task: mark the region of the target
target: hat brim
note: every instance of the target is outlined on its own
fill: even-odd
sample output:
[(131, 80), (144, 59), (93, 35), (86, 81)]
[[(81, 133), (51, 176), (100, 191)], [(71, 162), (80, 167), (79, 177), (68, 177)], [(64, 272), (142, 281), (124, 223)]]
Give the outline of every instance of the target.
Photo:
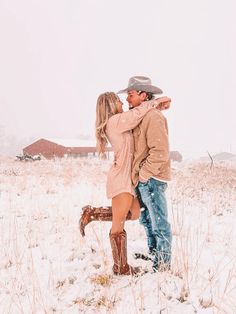
[(157, 94), (161, 94), (164, 92), (161, 89), (155, 86), (151, 85), (132, 85), (134, 86), (129, 86), (128, 88), (121, 90), (117, 92), (118, 94), (125, 93), (126, 93), (132, 90), (148, 92), (148, 93)]

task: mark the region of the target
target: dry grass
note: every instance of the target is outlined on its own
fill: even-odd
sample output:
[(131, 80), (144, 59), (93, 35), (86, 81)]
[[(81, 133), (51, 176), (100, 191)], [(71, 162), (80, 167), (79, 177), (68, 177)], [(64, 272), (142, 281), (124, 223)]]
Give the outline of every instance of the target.
[[(86, 229), (86, 238), (81, 238), (77, 225), (80, 211), (82, 206), (89, 203), (95, 206), (108, 203), (105, 196), (105, 182), (109, 161), (102, 162), (96, 159), (59, 160), (24, 163), (7, 159), (0, 162), (0, 244), (2, 249), (0, 255), (0, 307), (2, 313), (128, 313), (195, 313), (199, 311), (210, 313), (236, 313), (235, 295), (236, 291), (236, 233), (235, 229), (236, 217), (236, 168), (225, 163), (214, 163), (214, 168), (207, 163), (182, 164), (173, 170), (173, 179), (168, 188), (169, 216), (173, 232), (173, 252), (172, 271), (154, 274), (149, 273), (139, 278), (121, 277), (114, 277), (111, 272), (112, 263), (108, 237), (109, 223), (92, 223)], [(145, 233), (138, 222), (128, 222), (126, 228), (128, 236), (129, 259), (132, 264), (140, 264), (151, 269), (151, 263), (133, 260), (131, 254), (139, 247), (146, 248)]]
[(92, 283), (103, 286), (110, 286), (112, 282), (113, 277), (110, 275), (104, 274), (100, 274), (98, 275), (92, 276), (90, 279), (91, 283)]

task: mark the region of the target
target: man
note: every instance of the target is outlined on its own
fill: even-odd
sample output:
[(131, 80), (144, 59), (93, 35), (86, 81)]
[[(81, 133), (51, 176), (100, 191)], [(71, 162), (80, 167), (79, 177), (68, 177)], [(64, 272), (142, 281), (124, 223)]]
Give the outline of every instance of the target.
[[(163, 115), (160, 110), (154, 109), (147, 113), (140, 124), (133, 130), (134, 140), (134, 157), (132, 171), (132, 180), (142, 208), (140, 219), (140, 223), (144, 226), (146, 233), (148, 242), (149, 252), (154, 255), (153, 271), (164, 271), (170, 269), (171, 259), (171, 250), (172, 234), (170, 225), (168, 221), (167, 202), (166, 203), (165, 191), (167, 187), (167, 183), (170, 179), (170, 162), (168, 136), (168, 128), (166, 119)], [(162, 93), (161, 89), (152, 85), (150, 77), (137, 76), (130, 78), (127, 88), (117, 93), (127, 93), (127, 100), (129, 104), (129, 108), (133, 108), (138, 106), (143, 102), (152, 99), (153, 95)]]

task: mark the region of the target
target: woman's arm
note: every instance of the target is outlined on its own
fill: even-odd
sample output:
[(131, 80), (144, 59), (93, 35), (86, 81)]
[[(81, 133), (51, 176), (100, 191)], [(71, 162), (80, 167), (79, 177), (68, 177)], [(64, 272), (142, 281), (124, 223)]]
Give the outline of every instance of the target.
[(152, 100), (143, 102), (139, 106), (129, 110), (129, 111), (117, 114), (111, 118), (115, 119), (114, 127), (120, 132), (122, 133), (135, 128), (142, 120), (146, 113), (150, 111), (151, 109), (155, 108), (159, 109), (158, 106), (163, 108), (163, 104), (166, 103), (166, 104), (171, 102), (171, 99), (167, 97), (163, 97)]

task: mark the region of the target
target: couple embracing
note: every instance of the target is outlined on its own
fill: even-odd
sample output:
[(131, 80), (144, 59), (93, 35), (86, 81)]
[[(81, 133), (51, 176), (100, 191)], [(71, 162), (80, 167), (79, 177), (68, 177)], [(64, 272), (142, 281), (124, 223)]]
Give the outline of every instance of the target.
[[(141, 269), (129, 265), (127, 261), (127, 236), (124, 228), (126, 220), (133, 220), (138, 219), (145, 229), (149, 252), (153, 257), (153, 272), (170, 270), (171, 260), (171, 249), (172, 235), (168, 217), (167, 205), (165, 193), (170, 176), (170, 163), (167, 121), (161, 111), (169, 108), (171, 99), (167, 97), (155, 98), (157, 94), (161, 94), (163, 90), (153, 85), (150, 78), (142, 76), (136, 76), (129, 79), (128, 87), (116, 93), (108, 92), (102, 94), (98, 97), (96, 111), (96, 130), (97, 150), (100, 156), (104, 154), (106, 145), (110, 143), (114, 152), (114, 160), (107, 176), (107, 197), (112, 200), (112, 207), (99, 207), (85, 206), (79, 223), (81, 235), (85, 236), (85, 226), (92, 221), (112, 221), (112, 226), (109, 235), (114, 264), (113, 271), (115, 275), (136, 275)], [(123, 112), (122, 106), (123, 104), (117, 94), (127, 92), (127, 101), (129, 105), (129, 111)]]

